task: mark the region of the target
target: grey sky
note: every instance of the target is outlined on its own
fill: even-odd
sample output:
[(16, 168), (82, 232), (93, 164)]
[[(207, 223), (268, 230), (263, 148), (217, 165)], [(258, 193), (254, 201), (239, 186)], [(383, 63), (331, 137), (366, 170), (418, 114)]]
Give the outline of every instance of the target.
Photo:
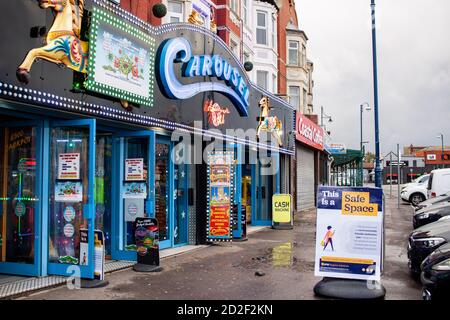
[[(450, 145), (450, 44), (448, 32), (450, 31), (450, 0), (376, 0), (376, 5), (380, 111), (380, 134), (381, 152), (385, 154), (395, 149), (397, 141), (401, 146), (410, 144), (421, 145), (441, 145), (440, 139), (436, 137), (439, 132), (443, 132), (445, 144)], [(374, 151), (374, 129), (370, 0), (296, 0), (300, 28), (305, 31), (309, 39), (308, 46), (308, 56), (315, 64), (314, 78), (315, 82), (314, 97), (314, 108), (320, 119), (320, 106), (323, 105), (326, 113), (332, 116), (334, 123), (325, 123), (330, 131), (334, 142), (346, 143), (347, 147), (359, 149), (360, 134), (359, 105), (364, 102), (369, 102), (373, 111), (364, 111), (364, 140), (369, 140), (368, 150)]]

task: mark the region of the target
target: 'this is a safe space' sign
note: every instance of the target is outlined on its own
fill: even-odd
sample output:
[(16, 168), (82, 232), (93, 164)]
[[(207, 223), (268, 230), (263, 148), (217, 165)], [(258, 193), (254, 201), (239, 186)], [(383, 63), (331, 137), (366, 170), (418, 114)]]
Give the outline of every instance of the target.
[(316, 247), (315, 276), (370, 280), (380, 280), (383, 227), (383, 217), (382, 190), (378, 188), (361, 188), (320, 186), (318, 190), (317, 203), (318, 208), (317, 213)]

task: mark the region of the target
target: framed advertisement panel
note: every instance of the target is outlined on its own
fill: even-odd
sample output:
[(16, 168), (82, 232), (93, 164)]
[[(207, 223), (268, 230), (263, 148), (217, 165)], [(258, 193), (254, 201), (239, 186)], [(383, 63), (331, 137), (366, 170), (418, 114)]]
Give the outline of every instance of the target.
[(207, 241), (232, 241), (231, 207), (233, 196), (233, 167), (234, 151), (216, 151), (208, 154), (208, 193), (207, 197), (208, 201), (207, 208)]
[(88, 72), (87, 89), (106, 95), (136, 103), (149, 106), (153, 105), (154, 66), (155, 50), (155, 40), (149, 34), (111, 13), (98, 7), (93, 7), (90, 34), (90, 48)]
[(365, 280), (380, 280), (382, 266), (383, 234), (383, 199), (382, 190), (378, 188), (361, 188), (321, 186), (318, 189), (317, 206), (315, 276)]

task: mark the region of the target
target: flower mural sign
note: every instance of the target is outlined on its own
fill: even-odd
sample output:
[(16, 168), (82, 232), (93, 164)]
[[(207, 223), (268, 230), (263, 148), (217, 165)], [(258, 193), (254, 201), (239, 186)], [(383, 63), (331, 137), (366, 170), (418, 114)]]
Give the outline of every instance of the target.
[(153, 67), (155, 52), (155, 40), (149, 35), (143, 31), (125, 22), (114, 15), (97, 7), (94, 7), (91, 23), (90, 38), (90, 49), (87, 88), (96, 92), (132, 102), (149, 106), (153, 106)]

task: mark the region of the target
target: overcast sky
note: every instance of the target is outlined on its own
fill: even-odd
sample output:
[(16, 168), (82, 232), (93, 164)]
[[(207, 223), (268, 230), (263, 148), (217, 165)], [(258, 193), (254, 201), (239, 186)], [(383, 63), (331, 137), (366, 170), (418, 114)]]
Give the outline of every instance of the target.
[[(381, 152), (385, 154), (396, 148), (396, 144), (405, 145), (441, 145), (437, 136), (441, 131), (444, 135), (444, 143), (450, 146), (450, 0), (376, 0), (377, 39), (378, 51), (380, 134)], [(308, 35), (308, 58), (314, 62), (315, 66), (313, 77), (315, 81), (314, 96), (314, 108), (320, 119), (320, 108), (323, 104), (325, 113), (332, 116), (333, 122), (326, 124), (332, 135), (333, 142), (344, 143), (350, 148), (359, 149), (360, 133), (359, 105), (368, 101), (373, 108), (372, 56), (371, 37), (370, 0), (296, 0), (300, 28)], [(364, 140), (370, 141), (368, 149), (374, 151), (374, 117), (373, 109), (369, 112), (365, 111), (363, 115)]]

